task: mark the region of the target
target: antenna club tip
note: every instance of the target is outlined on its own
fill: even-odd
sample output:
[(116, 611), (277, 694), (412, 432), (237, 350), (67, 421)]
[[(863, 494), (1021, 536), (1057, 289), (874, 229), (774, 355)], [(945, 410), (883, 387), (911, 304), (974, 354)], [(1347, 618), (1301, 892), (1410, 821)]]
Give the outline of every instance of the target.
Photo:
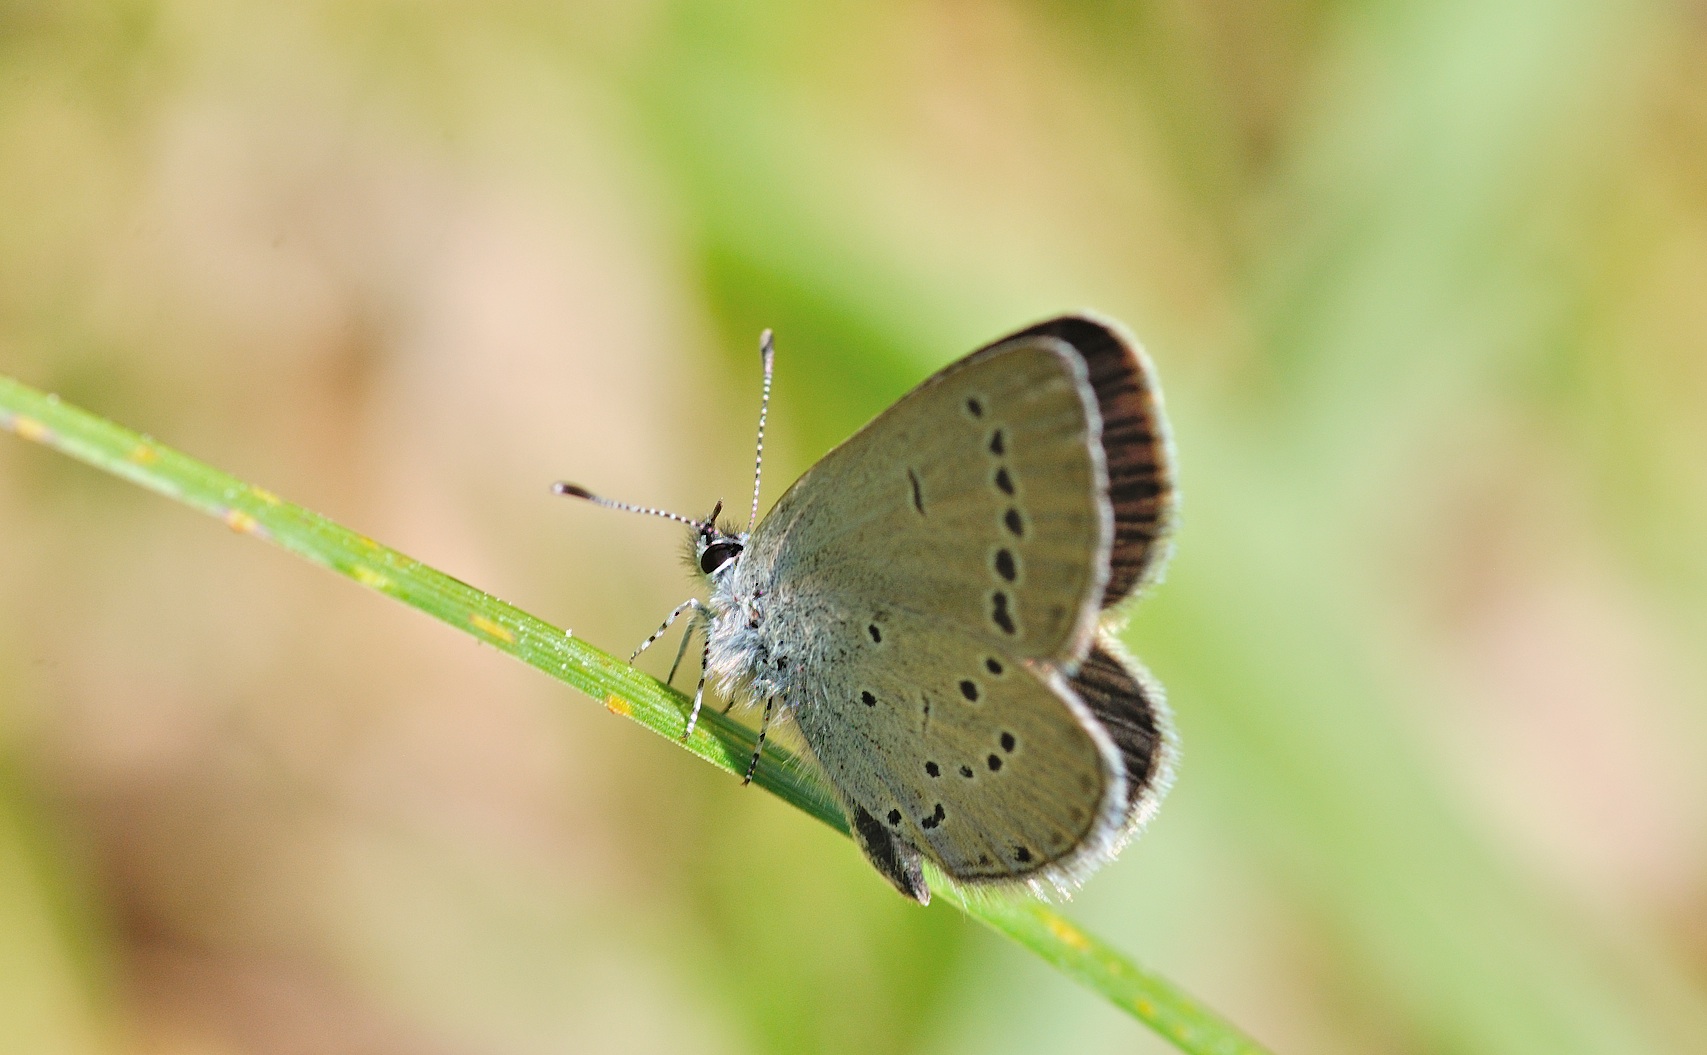
[(774, 354), (774, 337), (772, 328), (767, 328), (762, 331), (760, 338), (760, 346), (761, 354), (768, 358)]
[(590, 500), (596, 498), (593, 494), (580, 486), (564, 481), (558, 481), (552, 485), (552, 489), (555, 494)]

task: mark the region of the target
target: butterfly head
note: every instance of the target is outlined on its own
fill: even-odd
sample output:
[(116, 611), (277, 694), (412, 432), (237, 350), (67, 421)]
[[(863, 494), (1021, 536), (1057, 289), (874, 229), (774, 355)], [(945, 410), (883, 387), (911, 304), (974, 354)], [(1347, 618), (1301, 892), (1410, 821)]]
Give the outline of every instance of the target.
[(716, 518), (722, 507), (721, 500), (709, 516), (694, 525), (691, 537), (694, 563), (701, 573), (715, 581), (725, 576), (735, 568), (745, 547), (747, 537), (745, 533), (737, 533), (717, 524)]

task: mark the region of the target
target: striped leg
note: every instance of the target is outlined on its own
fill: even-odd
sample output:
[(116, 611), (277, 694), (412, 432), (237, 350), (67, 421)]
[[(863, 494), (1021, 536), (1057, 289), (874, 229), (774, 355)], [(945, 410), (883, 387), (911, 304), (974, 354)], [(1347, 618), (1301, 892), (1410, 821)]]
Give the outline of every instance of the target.
[(629, 661), (631, 665), (643, 652), (663, 636), (682, 612), (691, 608), (698, 613), (703, 613), (707, 611), (706, 606), (697, 599), (691, 598), (675, 608), (657, 630), (638, 646), (632, 653)]
[(749, 766), (742, 782), (743, 786), (749, 784), (753, 777), (762, 753), (773, 711), (775, 697), (769, 697), (766, 701), (756, 743)]
[(701, 709), (709, 659), (709, 645), (707, 644), (702, 652), (702, 666), (699, 681), (694, 695), (692, 707), (682, 738), (684, 740), (688, 739), (696, 726)]
[(695, 621), (690, 621), (689, 627), (685, 630), (673, 662), (666, 680), (666, 684), (673, 686), (673, 681), (689, 644), (696, 625)]

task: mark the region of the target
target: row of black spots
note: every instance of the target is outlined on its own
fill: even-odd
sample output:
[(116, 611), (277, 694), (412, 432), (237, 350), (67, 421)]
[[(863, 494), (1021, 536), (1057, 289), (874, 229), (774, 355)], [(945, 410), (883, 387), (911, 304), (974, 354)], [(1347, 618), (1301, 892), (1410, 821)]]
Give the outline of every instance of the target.
[[(1001, 579), (1009, 584), (1017, 582), (1019, 565), (1014, 551), (1005, 546), (998, 546), (992, 554), (992, 568)], [(993, 603), (992, 619), (1001, 630), (1011, 636), (1017, 634), (1017, 626), (1008, 605), (1007, 594), (997, 590), (992, 599)], [(1000, 517), (1003, 528), (1016, 539), (1024, 539), (1026, 532), (1025, 518), (1017, 505), (1009, 505)], [(994, 486), (1005, 495), (1013, 497), (1017, 490), (1009, 468), (1005, 464), (997, 463), (992, 479)], [(998, 426), (991, 432), (988, 444), (989, 452), (999, 458), (1007, 454), (1007, 440), (1005, 430)]]
[(915, 470), (909, 467), (906, 472), (910, 483), (912, 503), (917, 512), (921, 517), (925, 516), (925, 511), (920, 480)]
[(969, 702), (977, 702), (980, 698), (980, 690), (976, 682), (970, 679), (962, 679), (958, 685), (961, 695)]
[[(1012, 852), (1015, 861), (1021, 864), (1027, 864), (1033, 860), (1033, 853), (1029, 848), (1023, 845), (1015, 844)], [(994, 864), (988, 854), (981, 853), (977, 858), (979, 865), (988, 868)]]
[(880, 644), (882, 641), (882, 634), (878, 625), (875, 622), (868, 624), (867, 632), (871, 640), (874, 644)]
[(991, 598), (992, 608), (991, 617), (993, 622), (1005, 633), (1010, 636), (1017, 635), (1018, 630), (1017, 625), (1009, 608), (1009, 597), (1003, 590), (995, 590)]
[[(946, 811), (943, 803), (937, 802), (931, 815), (919, 819), (919, 825), (928, 831), (939, 827), (946, 819)], [(903, 818), (899, 809), (892, 808), (885, 817), (892, 828), (898, 828)]]
[(868, 690), (862, 690), (860, 694), (861, 702), (868, 707), (875, 707), (877, 702), (876, 698), (873, 693)]
[[(1017, 740), (1012, 732), (1004, 730), (1000, 736), (999, 741), (1002, 751), (1011, 755), (1017, 748)], [(987, 756), (986, 765), (991, 772), (1000, 771), (1004, 763), (1002, 756), (993, 752)]]
[(1004, 674), (1005, 669), (1002, 663), (994, 657), (986, 657), (984, 661), (985, 667), (992, 676), (1000, 677)]
[(974, 396), (967, 398), (964, 405), (967, 413), (974, 418), (982, 418), (984, 411), (984, 405), (982, 401), (979, 397)]

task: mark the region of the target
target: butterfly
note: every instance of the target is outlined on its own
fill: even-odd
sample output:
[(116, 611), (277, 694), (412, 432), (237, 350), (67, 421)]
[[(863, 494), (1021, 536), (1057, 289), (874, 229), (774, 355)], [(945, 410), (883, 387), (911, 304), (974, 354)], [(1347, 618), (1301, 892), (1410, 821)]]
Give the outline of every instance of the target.
[(774, 349), (769, 330), (761, 339), (764, 382), (751, 518), (744, 531), (711, 516), (698, 520), (601, 498), (571, 483), (556, 491), (614, 508), (669, 517), (688, 525), (694, 563), (709, 596), (684, 602), (634, 653), (645, 651), (685, 610), (705, 642), (686, 737), (700, 715), (707, 682), (732, 703), (763, 705), (758, 742), (745, 778), (750, 781), (773, 719), (792, 718), (844, 811), (865, 858), (902, 894), (928, 905), (926, 859), (956, 884), (1067, 894), (1145, 825), (1171, 782), (1177, 744), (1160, 685), (1113, 640), (1109, 618), (1121, 603), (1158, 578), (1169, 556), (1177, 504), (1172, 446), (1154, 368), (1120, 325), (1088, 312), (1051, 318), (996, 341), (938, 371), (821, 459), (792, 485), (762, 520), (757, 517)]

